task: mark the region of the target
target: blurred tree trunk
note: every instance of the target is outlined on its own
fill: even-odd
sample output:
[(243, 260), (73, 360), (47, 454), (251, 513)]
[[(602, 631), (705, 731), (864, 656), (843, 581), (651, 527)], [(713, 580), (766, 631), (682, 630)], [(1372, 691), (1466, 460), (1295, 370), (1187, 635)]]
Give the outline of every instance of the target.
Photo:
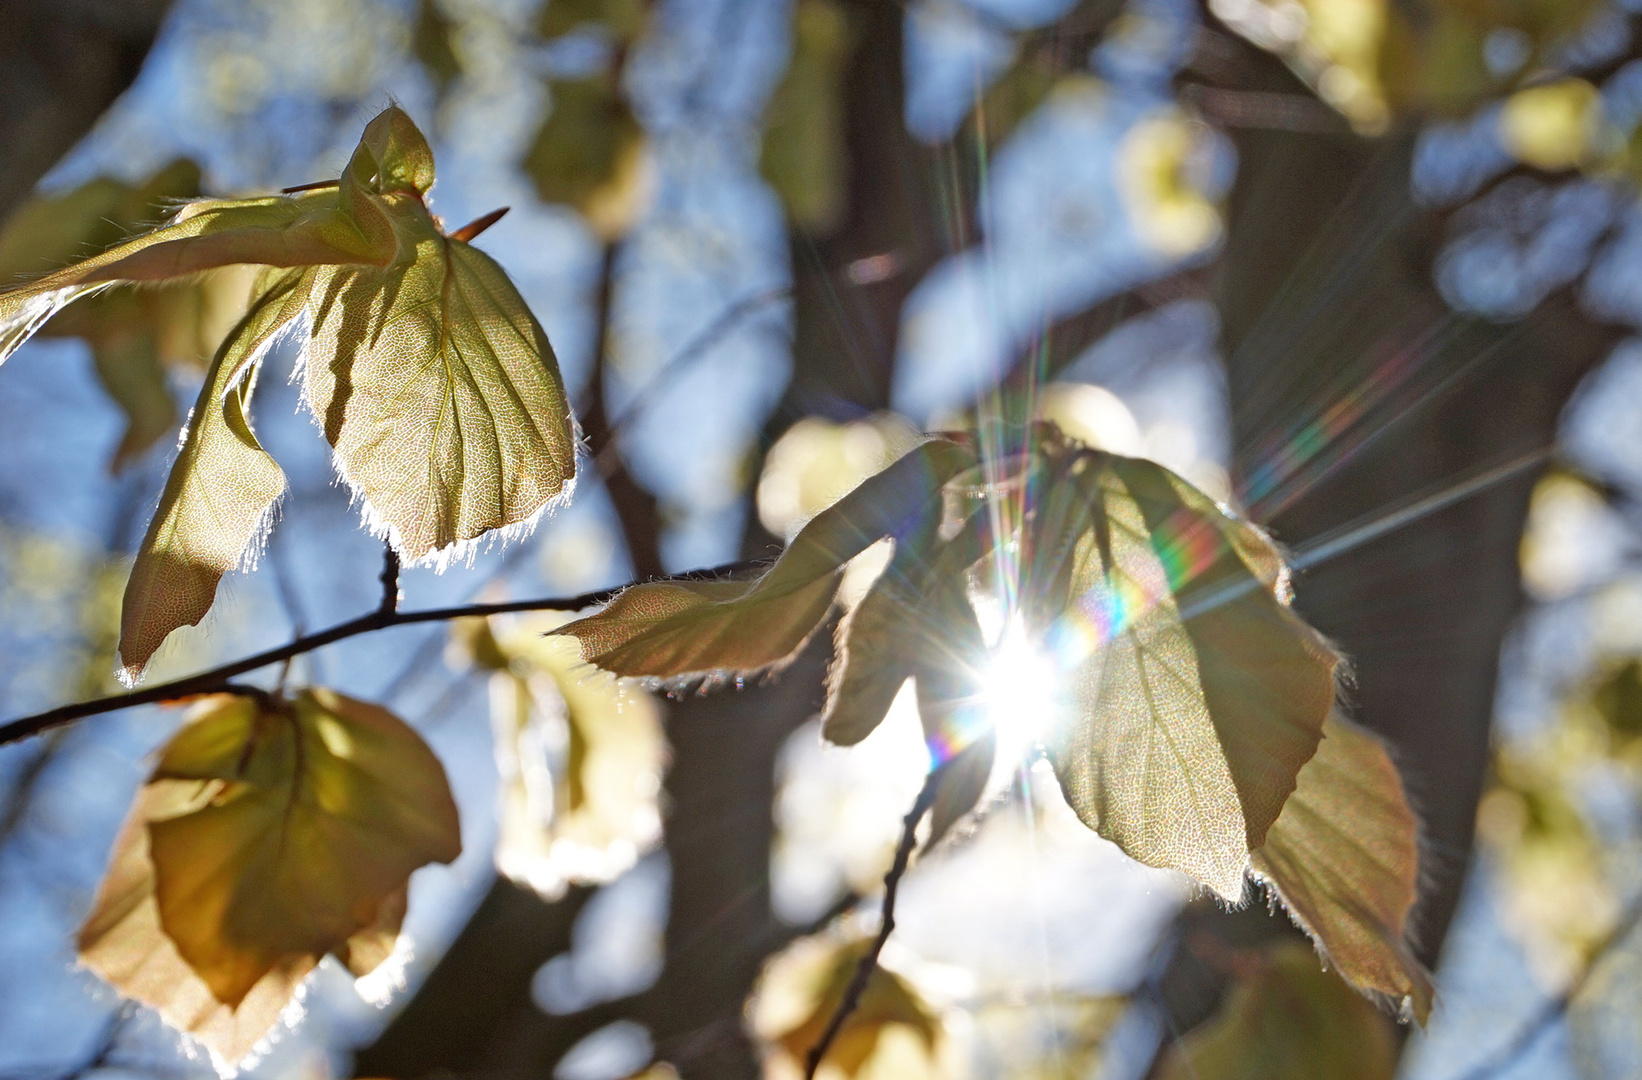
[(0, 221), (7, 217), (28, 195), (40, 178), (93, 127), (99, 118), (134, 81), (156, 37), (171, 0), (0, 0), (0, 99), (6, 106), (0, 113)]

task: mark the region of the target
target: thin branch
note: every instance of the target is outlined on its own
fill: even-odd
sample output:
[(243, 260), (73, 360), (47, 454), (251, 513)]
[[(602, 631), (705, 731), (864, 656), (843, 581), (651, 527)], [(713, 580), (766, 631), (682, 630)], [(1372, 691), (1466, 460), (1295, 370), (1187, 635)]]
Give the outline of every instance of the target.
[[(619, 586), (570, 597), (556, 597), (461, 605), (415, 611), (377, 610), (308, 635), (299, 636), (284, 644), (197, 674), (139, 690), (72, 703), (0, 725), (0, 745), (8, 744), (73, 721), (134, 706), (163, 702), (206, 693), (238, 691), (229, 681), (235, 676), (290, 659), (352, 637), (394, 627), (508, 613), (547, 610), (573, 611), (607, 602), (628, 586)], [(666, 580), (684, 581), (712, 579), (764, 567), (765, 561), (744, 561), (674, 576)]]
[(1599, 964), (1642, 924), (1642, 893), (1633, 899), (1609, 934), (1597, 945), (1586, 964), (1563, 991), (1545, 1002), (1501, 1049), (1462, 1075), (1458, 1080), (1488, 1080), (1517, 1062), (1544, 1032), (1567, 1013), (1574, 999), (1589, 982)]
[(400, 596), (399, 583), (400, 563), (399, 556), (391, 544), (384, 544), (384, 565), (379, 577), (382, 588), (382, 595), (378, 611), (380, 615), (392, 617), (397, 611)]
[(894, 911), (899, 884), (905, 873), (914, 846), (917, 826), (933, 804), (944, 771), (938, 769), (931, 771), (903, 823), (903, 832), (891, 867), (885, 877), (885, 891), (880, 928), (871, 948), (861, 959), (853, 977), (821, 1036), (808, 1053), (805, 1076), (807, 1080), (812, 1080), (823, 1058), (851, 1014), (855, 1011), (877, 968), (878, 960), (894, 928)]

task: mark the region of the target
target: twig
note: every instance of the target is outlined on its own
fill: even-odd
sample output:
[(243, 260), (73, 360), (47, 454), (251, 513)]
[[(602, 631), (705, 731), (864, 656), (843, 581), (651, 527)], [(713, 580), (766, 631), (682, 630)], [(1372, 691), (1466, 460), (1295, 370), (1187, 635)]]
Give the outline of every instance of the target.
[(391, 544), (384, 544), (384, 565), (379, 577), (382, 588), (382, 594), (378, 613), (384, 616), (393, 616), (397, 611), (400, 593), (399, 586), (400, 561), (397, 553)]
[[(231, 678), (352, 637), (393, 627), (507, 613), (546, 610), (574, 610), (605, 603), (628, 586), (619, 586), (570, 597), (553, 597), (491, 603), (469, 604), (415, 611), (377, 610), (308, 635), (299, 636), (285, 644), (191, 676), (139, 690), (72, 703), (0, 724), (0, 745), (8, 744), (73, 721), (134, 706), (168, 701), (209, 692), (229, 692)], [(743, 561), (666, 578), (681, 581), (711, 579), (762, 567), (765, 561)]]
[(1546, 1030), (1567, 1013), (1574, 999), (1589, 982), (1597, 966), (1642, 923), (1642, 893), (1633, 899), (1609, 934), (1597, 945), (1586, 964), (1563, 991), (1545, 1002), (1501, 1049), (1462, 1075), (1458, 1080), (1487, 1080), (1516, 1062)]
[(871, 948), (861, 959), (853, 977), (821, 1036), (808, 1053), (805, 1076), (807, 1080), (812, 1080), (827, 1051), (858, 1004), (877, 968), (878, 960), (894, 927), (894, 910), (899, 884), (905, 873), (914, 846), (917, 826), (933, 804), (943, 771), (936, 769), (931, 771), (903, 823), (903, 832), (891, 867), (885, 877), (885, 891), (880, 928)]

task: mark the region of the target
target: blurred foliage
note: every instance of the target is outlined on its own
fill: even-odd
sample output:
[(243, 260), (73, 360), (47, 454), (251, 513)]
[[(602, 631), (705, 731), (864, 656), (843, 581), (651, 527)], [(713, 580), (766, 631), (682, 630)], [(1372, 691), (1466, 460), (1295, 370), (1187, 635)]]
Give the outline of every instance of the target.
[(1097, 1075), (1106, 1039), (1129, 1003), (1119, 996), (1090, 996), (1070, 992), (1058, 993), (1050, 1001), (990, 1001), (975, 1009), (976, 1075), (1006, 1077), (1012, 1080), (1080, 1080)]
[[(253, 274), (246, 267), (220, 268), (197, 278), (151, 290), (110, 290), (87, 299), (51, 319), (41, 331), (48, 336), (81, 338), (89, 345), (100, 382), (126, 416), (127, 426), (109, 465), (116, 470), (175, 429), (179, 417), (165, 374), (170, 367), (201, 371), (246, 307)], [(140, 228), (151, 226), (200, 193), (200, 172), (194, 162), (178, 159), (135, 185), (101, 177), (62, 194), (38, 195), (20, 208), (0, 231), (0, 283), (36, 276), (115, 246)]]
[(627, 232), (643, 212), (650, 196), (644, 132), (621, 94), (614, 75), (606, 73), (581, 78), (551, 80), (549, 111), (526, 156), (524, 166), (541, 198), (546, 202), (567, 204), (579, 211), (602, 240), (614, 240)]
[(475, 666), (490, 672), (493, 734), (501, 787), (500, 832), (495, 855), (499, 871), (550, 898), (560, 896), (570, 883), (605, 883), (629, 868), (660, 837), (659, 788), (666, 751), (659, 707), (638, 685), (601, 674), (582, 663), (573, 641), (548, 635), (569, 618), (554, 612), (508, 620), (474, 621), (457, 626), (453, 643)]
[(3, 687), (10, 700), (82, 699), (102, 696), (117, 687), (112, 674), (116, 652), (119, 602), (128, 568), (124, 560), (67, 539), (0, 525), (0, 565), (6, 572), (0, 579), (0, 618), (6, 626), (26, 628), (26, 637), (12, 654)]
[[(842, 940), (803, 939), (768, 961), (749, 1005), (752, 1030), (770, 1046), (765, 1077), (776, 1080), (800, 1076), (808, 1055), (829, 1024), (871, 943), (866, 937)], [(874, 969), (857, 1007), (843, 1024), (816, 1076), (860, 1080), (934, 1080), (943, 1075), (937, 1061), (945, 1035), (940, 1017), (907, 979), (879, 965)]]
[(759, 170), (781, 199), (793, 226), (818, 237), (831, 232), (841, 223), (845, 207), (848, 164), (844, 130), (843, 77), (854, 47), (854, 33), (848, 12), (838, 0), (797, 0), (793, 13), (791, 55), (786, 71), (767, 104)]
[(988, 146), (996, 146), (1006, 139), (1067, 79), (1075, 79), (1079, 76), (1067, 76), (1059, 66), (1046, 60), (1036, 52), (1028, 52), (1016, 58), (1003, 74), (989, 85), (982, 96), (978, 112), (980, 134)]
[(442, 101), (463, 72), (463, 66), (456, 45), (456, 25), (445, 14), (438, 0), (419, 0), (411, 42), (412, 53), (433, 81), (437, 99)]
[(1206, 194), (1209, 129), (1172, 107), (1157, 112), (1133, 125), (1124, 136), (1117, 157), (1119, 185), (1132, 222), (1141, 239), (1162, 256), (1176, 260), (1202, 251), (1219, 241), (1223, 225), (1214, 201)]
[(1223, 22), (1255, 44), (1279, 54), (1331, 105), (1345, 115), (1361, 133), (1372, 134), (1386, 130), (1396, 114), (1462, 115), (1491, 96), (1510, 91), (1538, 73), (1543, 63), (1598, 7), (1597, 0), (1419, 0), (1410, 4), (1385, 0), (1210, 0), (1210, 8)]
[(548, 0), (538, 14), (537, 31), (544, 39), (551, 40), (584, 28), (596, 29), (618, 44), (630, 43), (643, 33), (648, 13), (648, 0)]
[(1167, 1052), (1157, 1076), (1162, 1080), (1388, 1080), (1396, 1069), (1396, 1045), (1390, 1021), (1337, 976), (1323, 969), (1316, 955), (1301, 944), (1284, 942), (1261, 954), (1236, 958), (1237, 983), (1216, 1018), (1192, 1032)]
[(908, 420), (893, 413), (878, 413), (843, 425), (818, 417), (806, 417), (788, 428), (766, 454), (756, 493), (759, 520), (773, 535), (790, 540), (810, 519), (912, 448), (921, 436)]

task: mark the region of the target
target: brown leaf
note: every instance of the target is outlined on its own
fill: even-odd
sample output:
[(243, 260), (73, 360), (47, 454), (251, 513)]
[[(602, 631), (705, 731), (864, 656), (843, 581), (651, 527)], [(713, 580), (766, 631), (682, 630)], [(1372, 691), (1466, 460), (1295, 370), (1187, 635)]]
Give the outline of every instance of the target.
[(1429, 1015), (1434, 993), (1430, 975), (1413, 956), (1406, 939), (1406, 919), (1416, 897), (1419, 858), (1415, 819), (1407, 804), (1397, 770), (1379, 740), (1335, 712), (1325, 724), (1317, 753), (1299, 772), (1298, 786), (1252, 860), (1255, 877), (1269, 884), (1295, 920), (1345, 979), (1358, 987), (1405, 1003), (1422, 1025)]

